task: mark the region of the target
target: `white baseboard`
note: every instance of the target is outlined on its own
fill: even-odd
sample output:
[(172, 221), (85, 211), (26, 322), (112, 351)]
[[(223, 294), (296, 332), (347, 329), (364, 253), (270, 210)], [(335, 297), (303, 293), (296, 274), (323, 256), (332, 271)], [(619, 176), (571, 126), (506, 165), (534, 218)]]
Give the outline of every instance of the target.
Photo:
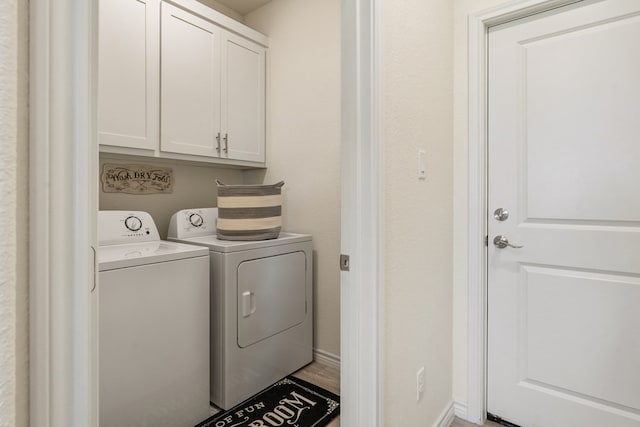
[(454, 403), (452, 400), (446, 407), (436, 422), (432, 427), (449, 427), (452, 423), (454, 419), (455, 415), (454, 410)]
[(461, 419), (466, 420), (468, 421), (467, 416), (467, 403), (465, 402), (455, 401), (454, 404), (454, 410), (455, 416)]
[(340, 356), (334, 354), (320, 349), (314, 349), (313, 354), (314, 360), (325, 365), (338, 369), (340, 369)]

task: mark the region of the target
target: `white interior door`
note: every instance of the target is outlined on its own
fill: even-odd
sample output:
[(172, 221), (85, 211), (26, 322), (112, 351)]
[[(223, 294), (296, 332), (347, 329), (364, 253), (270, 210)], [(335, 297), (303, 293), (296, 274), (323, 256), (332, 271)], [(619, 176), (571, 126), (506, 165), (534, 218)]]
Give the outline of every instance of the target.
[[(599, 2), (586, 1), (491, 28), (489, 32), (488, 129), (488, 411), (520, 426), (599, 426), (640, 426), (640, 199), (640, 47), (640, 2), (636, 0), (608, 0)], [(524, 246), (498, 248), (493, 240), (504, 235), (511, 244)], [(496, 219), (493, 212), (500, 207), (508, 211), (508, 218)]]

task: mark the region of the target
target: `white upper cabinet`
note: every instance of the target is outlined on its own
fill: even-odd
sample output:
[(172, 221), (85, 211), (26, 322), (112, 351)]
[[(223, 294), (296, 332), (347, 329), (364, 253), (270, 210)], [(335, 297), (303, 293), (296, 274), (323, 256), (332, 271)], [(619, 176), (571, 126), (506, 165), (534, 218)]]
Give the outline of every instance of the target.
[(161, 80), (161, 151), (204, 156), (219, 156), (220, 152), (219, 144), (221, 127), (221, 77), (220, 57), (221, 43), (221, 31), (218, 26), (166, 3), (162, 7)]
[(102, 145), (152, 150), (157, 146), (158, 136), (158, 104), (159, 82), (158, 42), (159, 38), (159, 0), (104, 0), (99, 3), (98, 113), (98, 142)]
[(194, 0), (100, 0), (98, 122), (100, 150), (106, 152), (167, 158), (243, 166), (265, 166), (265, 77), (266, 37)]
[(240, 37), (227, 33), (224, 42), (224, 57), (222, 71), (223, 82), (222, 103), (223, 155), (231, 159), (235, 159), (260, 162), (264, 161), (265, 151), (265, 49), (258, 45)]

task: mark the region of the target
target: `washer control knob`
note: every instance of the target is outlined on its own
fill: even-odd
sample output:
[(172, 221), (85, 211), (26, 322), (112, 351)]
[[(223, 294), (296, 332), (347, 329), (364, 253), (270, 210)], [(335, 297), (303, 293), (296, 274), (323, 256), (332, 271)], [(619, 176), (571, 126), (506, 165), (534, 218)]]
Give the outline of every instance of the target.
[(141, 229), (143, 224), (142, 223), (141, 219), (136, 216), (132, 215), (124, 219), (124, 223), (127, 229), (131, 231), (135, 232)]
[(199, 227), (203, 225), (204, 221), (201, 215), (196, 213), (194, 213), (189, 216), (189, 220), (190, 224), (196, 227)]

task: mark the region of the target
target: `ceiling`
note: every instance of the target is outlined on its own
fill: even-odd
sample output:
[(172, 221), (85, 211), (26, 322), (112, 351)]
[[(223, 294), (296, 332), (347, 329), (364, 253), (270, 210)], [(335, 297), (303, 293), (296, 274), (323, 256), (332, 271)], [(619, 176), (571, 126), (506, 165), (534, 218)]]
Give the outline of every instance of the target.
[(241, 15), (245, 15), (262, 6), (272, 0), (217, 0), (217, 2), (237, 12)]

